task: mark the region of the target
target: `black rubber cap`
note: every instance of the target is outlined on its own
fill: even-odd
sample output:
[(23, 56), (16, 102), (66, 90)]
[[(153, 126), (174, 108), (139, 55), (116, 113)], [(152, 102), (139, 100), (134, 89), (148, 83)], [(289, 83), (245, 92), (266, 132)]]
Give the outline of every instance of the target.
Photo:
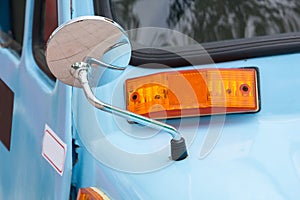
[(186, 146), (185, 141), (183, 137), (182, 137), (178, 140), (176, 140), (172, 139), (171, 142), (171, 159), (175, 161), (179, 161), (185, 159), (188, 155)]

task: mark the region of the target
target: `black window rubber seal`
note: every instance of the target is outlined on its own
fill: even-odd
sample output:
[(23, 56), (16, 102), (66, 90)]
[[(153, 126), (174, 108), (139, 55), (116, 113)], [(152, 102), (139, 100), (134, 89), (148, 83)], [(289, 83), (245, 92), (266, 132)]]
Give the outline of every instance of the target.
[(211, 43), (206, 43), (201, 45), (200, 49), (198, 45), (194, 46), (181, 47), (176, 50), (176, 47), (170, 50), (161, 48), (157, 49), (153, 48), (140, 48), (132, 53), (130, 64), (134, 66), (140, 66), (151, 63), (159, 65), (166, 65), (170, 67), (176, 67), (187, 66), (191, 64), (208, 64), (212, 62), (216, 63), (230, 61), (246, 59), (257, 57), (271, 56), (275, 55), (288, 54), (300, 52), (300, 33), (293, 34), (285, 34), (273, 36), (267, 36), (248, 39), (231, 40)]

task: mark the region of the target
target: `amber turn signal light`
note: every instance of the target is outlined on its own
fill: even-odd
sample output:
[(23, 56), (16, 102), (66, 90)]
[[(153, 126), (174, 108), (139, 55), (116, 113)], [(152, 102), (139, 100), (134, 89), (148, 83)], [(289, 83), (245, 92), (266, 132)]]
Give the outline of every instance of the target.
[(92, 187), (88, 188), (80, 188), (78, 192), (77, 199), (78, 200), (109, 200), (109, 198), (102, 192), (96, 188)]
[(233, 113), (257, 112), (259, 108), (258, 75), (257, 68), (234, 68), (224, 69), (209, 68), (203, 69), (164, 72), (126, 80), (125, 86), (127, 110), (145, 116), (158, 119), (207, 115)]

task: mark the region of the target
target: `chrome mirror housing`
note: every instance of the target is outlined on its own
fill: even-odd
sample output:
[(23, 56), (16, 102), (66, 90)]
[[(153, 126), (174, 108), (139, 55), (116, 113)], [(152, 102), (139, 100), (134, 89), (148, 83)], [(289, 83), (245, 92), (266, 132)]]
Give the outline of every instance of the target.
[(48, 41), (46, 52), (46, 60), (49, 67), (54, 76), (61, 81), (66, 84), (77, 87), (81, 87), (81, 85), (77, 79), (70, 73), (70, 68), (74, 63), (82, 61), (94, 66), (95, 64), (103, 67), (122, 70), (127, 66), (131, 57), (131, 46), (128, 38), (122, 28), (114, 22), (106, 18), (93, 16), (86, 16), (73, 19), (60, 26), (53, 32)]
[[(128, 66), (131, 56), (131, 47), (130, 42), (124, 30), (115, 22), (107, 18), (96, 16), (86, 16), (73, 19), (57, 28), (50, 37), (47, 44), (46, 55), (47, 64), (55, 77), (59, 80), (68, 85), (83, 88), (85, 94), (89, 102), (97, 108), (104, 111), (120, 116), (134, 122), (167, 132), (172, 136), (171, 145), (171, 159), (176, 161), (181, 160), (187, 157), (187, 151), (185, 141), (179, 132), (172, 126), (113, 106), (100, 101), (95, 96), (91, 88), (91, 81), (88, 79), (95, 69), (101, 67), (122, 72)], [(102, 84), (113, 80), (116, 76), (111, 77)]]

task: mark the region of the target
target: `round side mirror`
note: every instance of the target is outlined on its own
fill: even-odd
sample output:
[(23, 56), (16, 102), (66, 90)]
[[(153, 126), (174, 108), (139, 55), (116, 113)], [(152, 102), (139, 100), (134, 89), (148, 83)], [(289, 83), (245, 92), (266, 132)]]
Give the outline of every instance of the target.
[[(128, 65), (131, 57), (131, 46), (128, 38), (122, 28), (113, 21), (103, 17), (95, 16), (88, 16), (76, 18), (62, 25), (56, 29), (50, 37), (47, 45), (46, 56), (47, 63), (54, 76), (61, 81), (66, 84), (77, 87), (82, 87), (89, 102), (99, 109), (141, 124), (154, 128), (168, 132), (172, 136), (171, 145), (171, 156), (173, 160), (181, 160), (187, 158), (187, 153), (185, 141), (176, 128), (161, 122), (124, 110), (102, 102), (94, 96), (93, 92), (90, 86), (91, 81), (88, 74), (95, 75), (94, 69), (100, 66), (114, 70), (123, 69)], [(113, 80), (116, 76), (107, 76), (109, 77), (105, 82)]]
[(61, 81), (66, 84), (78, 87), (82, 86), (75, 77), (71, 73), (71, 67), (74, 63), (83, 61), (94, 67), (99, 65), (107, 68), (124, 69), (129, 63), (131, 56), (131, 46), (128, 38), (124, 30), (116, 23), (109, 19), (98, 16), (86, 16), (82, 17), (76, 18), (60, 26), (53, 32), (48, 41), (46, 52), (46, 60), (49, 67), (54, 76)]

